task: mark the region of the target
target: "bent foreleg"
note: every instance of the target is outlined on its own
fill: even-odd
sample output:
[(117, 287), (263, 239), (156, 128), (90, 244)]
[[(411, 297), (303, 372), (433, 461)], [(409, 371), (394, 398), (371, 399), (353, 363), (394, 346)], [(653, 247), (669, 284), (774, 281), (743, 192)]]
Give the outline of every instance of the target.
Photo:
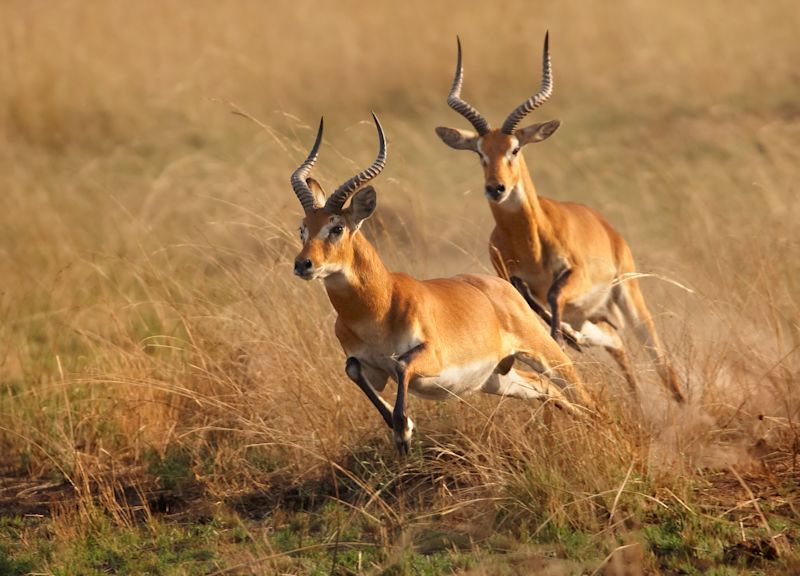
[[(544, 320), (546, 324), (552, 328), (553, 320), (552, 316), (534, 297), (527, 283), (517, 276), (513, 276), (510, 280), (512, 284), (523, 297), (531, 309)], [(582, 353), (582, 350), (579, 342), (581, 335), (573, 330), (571, 326), (562, 322), (560, 326), (561, 333), (569, 346)]]
[(379, 412), (389, 428), (393, 428), (392, 411), (392, 407), (379, 395), (375, 389), (365, 377), (363, 373), (361, 362), (356, 357), (349, 357), (346, 362), (345, 370), (348, 377), (355, 383), (356, 383)]

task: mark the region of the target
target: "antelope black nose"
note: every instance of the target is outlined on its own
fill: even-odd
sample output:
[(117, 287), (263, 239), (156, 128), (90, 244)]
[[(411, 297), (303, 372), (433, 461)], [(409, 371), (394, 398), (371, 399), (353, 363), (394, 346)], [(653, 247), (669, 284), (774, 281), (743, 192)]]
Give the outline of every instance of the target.
[(312, 268), (312, 262), (310, 259), (300, 260), (299, 259), (295, 261), (294, 268), (294, 273), (300, 276), (304, 275), (306, 272)]
[(494, 185), (486, 185), (486, 192), (490, 197), (494, 199), (498, 199), (505, 190), (505, 185), (501, 183)]

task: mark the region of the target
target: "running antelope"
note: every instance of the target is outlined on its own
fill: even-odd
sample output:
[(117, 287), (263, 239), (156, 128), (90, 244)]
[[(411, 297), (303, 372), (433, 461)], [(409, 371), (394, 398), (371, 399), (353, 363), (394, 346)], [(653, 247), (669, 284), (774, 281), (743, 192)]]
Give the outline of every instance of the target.
[[(436, 132), (446, 145), (456, 149), (477, 152), (484, 171), (485, 191), (496, 225), (490, 237), (490, 256), (497, 274), (511, 281), (535, 311), (550, 324), (552, 336), (560, 341), (564, 333), (570, 343), (603, 346), (619, 364), (633, 393), (637, 394), (636, 380), (619, 332), (626, 321), (633, 326), (636, 336), (652, 358), (664, 385), (678, 402), (685, 401), (677, 377), (666, 356), (636, 279), (632, 251), (618, 232), (595, 210), (577, 203), (561, 202), (538, 196), (521, 152), (523, 146), (545, 140), (558, 129), (560, 122), (555, 120), (517, 128), (525, 116), (548, 100), (554, 89), (547, 34), (544, 41), (543, 76), (539, 92), (514, 109), (499, 129), (493, 129), (480, 113), (460, 97), (463, 80), (461, 45), (458, 39), (458, 56), (454, 79), (447, 104), (470, 121), (476, 132), (438, 126)], [(545, 301), (549, 306), (549, 312), (542, 306)]]
[[(427, 399), (440, 399), (478, 391), (527, 399), (552, 399), (559, 406), (580, 414), (570, 399), (590, 409), (593, 404), (578, 378), (572, 364), (519, 293), (503, 279), (486, 275), (462, 275), (450, 278), (419, 281), (405, 274), (389, 272), (368, 240), (360, 231), (361, 226), (376, 210), (376, 192), (372, 186), (364, 186), (384, 169), (387, 152), (386, 140), (377, 116), (373, 115), (380, 142), (378, 157), (369, 167), (338, 187), (327, 200), (319, 183), (308, 176), (316, 160), (323, 133), (322, 119), (310, 154), (291, 176), (291, 185), (305, 212), (300, 229), (302, 248), (294, 263), (294, 274), (305, 280), (321, 279), (336, 313), (335, 333), (347, 357), (345, 371), (371, 401), (393, 433), (399, 453), (405, 454), (415, 425), (406, 414), (407, 391)], [(379, 395), (391, 377), (399, 384), (394, 408)], [(516, 371), (513, 366), (516, 359), (536, 373)]]

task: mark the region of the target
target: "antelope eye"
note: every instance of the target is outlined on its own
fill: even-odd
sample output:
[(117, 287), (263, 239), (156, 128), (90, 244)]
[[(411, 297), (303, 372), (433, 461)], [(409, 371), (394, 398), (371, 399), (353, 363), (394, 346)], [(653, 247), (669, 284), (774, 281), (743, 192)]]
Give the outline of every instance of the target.
[(330, 233), (331, 236), (338, 236), (342, 234), (343, 232), (343, 228), (340, 224), (331, 228)]
[(512, 155), (516, 156), (520, 151), (520, 147), (518, 146), (512, 150)]

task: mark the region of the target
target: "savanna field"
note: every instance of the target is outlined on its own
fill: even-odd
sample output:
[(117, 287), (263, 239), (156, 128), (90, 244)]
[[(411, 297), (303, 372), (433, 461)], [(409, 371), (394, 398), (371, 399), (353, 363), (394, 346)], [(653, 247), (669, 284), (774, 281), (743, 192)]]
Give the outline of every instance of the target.
[[(800, 392), (800, 68), (800, 12), (795, 2), (413, 2), (399, 3), (325, 2), (5, 2), (0, 5), (0, 574), (292, 574), (477, 575), (800, 574)], [(563, 121), (553, 138), (523, 150), (539, 194), (587, 204), (602, 212), (631, 244), (650, 309), (690, 401), (683, 408), (667, 398), (646, 355), (628, 334), (641, 386), (641, 402), (634, 401), (618, 368), (604, 351), (569, 352), (587, 386), (606, 408), (602, 422), (582, 422), (538, 403), (480, 395), (444, 402), (409, 400), (417, 431), (408, 457), (400, 458), (378, 413), (344, 373), (345, 357), (333, 333), (335, 314), (320, 282), (304, 283), (292, 275), (302, 211), (288, 180), (313, 143), (318, 118), (325, 114), (325, 139), (314, 174), (330, 190), (373, 161), (377, 143), (369, 111), (378, 112), (389, 140), (388, 167), (375, 181), (379, 208), (364, 229), (389, 267), (423, 278), (492, 270), (486, 247), (493, 224), (476, 155), (451, 151), (434, 135), (435, 126), (470, 127), (446, 105), (459, 33), (464, 49), (464, 96), (496, 125), (539, 86), (543, 34), (550, 30), (555, 95), (526, 122)]]

